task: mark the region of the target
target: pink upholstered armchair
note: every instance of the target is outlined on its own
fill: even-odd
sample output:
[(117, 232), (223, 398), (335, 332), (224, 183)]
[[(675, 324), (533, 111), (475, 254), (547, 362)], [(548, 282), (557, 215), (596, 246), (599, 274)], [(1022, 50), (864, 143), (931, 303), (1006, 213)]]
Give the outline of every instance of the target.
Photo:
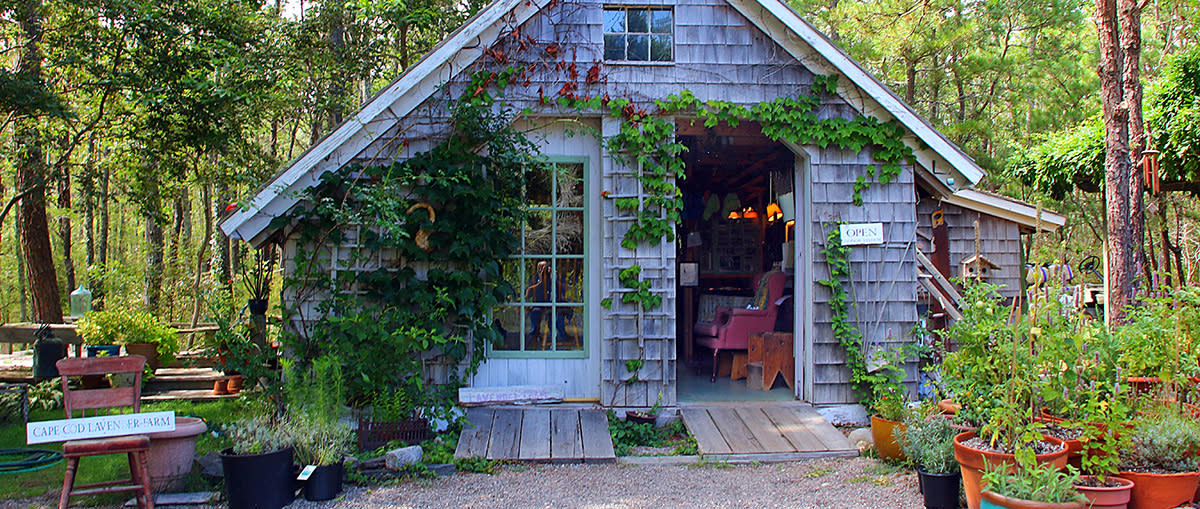
[(697, 322), (694, 329), (696, 343), (713, 351), (713, 369), (710, 381), (715, 382), (718, 368), (718, 355), (721, 350), (747, 350), (750, 334), (774, 330), (778, 309), (777, 302), (783, 294), (787, 276), (779, 271), (772, 271), (760, 275), (754, 279), (755, 296), (750, 309), (719, 307), (713, 320)]

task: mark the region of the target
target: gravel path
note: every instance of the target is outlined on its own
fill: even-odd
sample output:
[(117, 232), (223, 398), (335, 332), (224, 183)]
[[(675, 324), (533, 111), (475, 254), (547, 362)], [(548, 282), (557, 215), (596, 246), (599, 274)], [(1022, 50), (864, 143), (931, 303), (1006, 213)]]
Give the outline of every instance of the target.
[(349, 487), (340, 499), (324, 503), (299, 501), (288, 507), (299, 508), (348, 507), (479, 508), (572, 507), (602, 508), (681, 507), (742, 507), (853, 508), (864, 507), (923, 508), (915, 474), (902, 470), (894, 470), (873, 459), (851, 458), (847, 459), (823, 459), (794, 463), (753, 465), (656, 466), (608, 465), (558, 465), (506, 466), (497, 475), (475, 474), (457, 474), (444, 479), (403, 481), (395, 485), (370, 488)]

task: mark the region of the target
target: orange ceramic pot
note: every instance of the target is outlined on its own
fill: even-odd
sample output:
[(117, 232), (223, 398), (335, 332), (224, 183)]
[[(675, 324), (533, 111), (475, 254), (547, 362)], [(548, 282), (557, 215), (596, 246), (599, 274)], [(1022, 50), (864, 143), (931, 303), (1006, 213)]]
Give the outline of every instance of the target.
[(875, 447), (881, 459), (897, 462), (901, 462), (907, 459), (900, 447), (897, 435), (904, 432), (906, 426), (901, 422), (881, 418), (877, 415), (873, 415), (871, 427), (872, 436)]
[(949, 399), (945, 399), (938, 402), (938, 407), (943, 413), (952, 415), (957, 413), (962, 406)]
[(1195, 493), (1200, 482), (1200, 472), (1191, 472), (1168, 474), (1161, 474), (1130, 472), (1120, 472), (1119, 476), (1134, 482), (1129, 507), (1133, 509), (1146, 509), (1173, 508), (1190, 501)]
[[(1130, 500), (1134, 482), (1121, 477), (1107, 476), (1107, 480), (1120, 483), (1121, 487), (1094, 487), (1075, 485), (1076, 490), (1089, 499), (1090, 509), (1127, 509)], [(1094, 476), (1084, 476), (1080, 479), (1092, 479)]]
[[(1015, 469), (1016, 460), (1013, 454), (998, 453), (983, 451), (962, 444), (975, 437), (976, 432), (967, 432), (957, 435), (954, 439), (955, 458), (959, 462), (969, 509), (980, 509), (982, 473), (986, 467), (995, 468), (1000, 465), (1007, 465), (1010, 470)], [(1036, 460), (1040, 463), (1050, 464), (1060, 470), (1067, 465), (1067, 449), (1061, 440), (1053, 437), (1043, 437), (1044, 441), (1057, 445), (1060, 449), (1052, 453), (1036, 455)]]

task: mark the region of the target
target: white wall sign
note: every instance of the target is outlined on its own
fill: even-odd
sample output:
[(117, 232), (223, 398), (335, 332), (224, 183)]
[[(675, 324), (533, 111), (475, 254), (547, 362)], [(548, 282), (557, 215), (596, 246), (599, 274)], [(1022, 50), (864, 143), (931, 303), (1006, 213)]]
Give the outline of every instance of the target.
[(27, 423), (27, 444), (33, 444), (150, 433), (169, 431), (175, 431), (175, 411), (163, 411), (80, 418), (33, 422)]
[(852, 223), (839, 225), (841, 240), (843, 245), (857, 245), (880, 244), (884, 242), (882, 223)]

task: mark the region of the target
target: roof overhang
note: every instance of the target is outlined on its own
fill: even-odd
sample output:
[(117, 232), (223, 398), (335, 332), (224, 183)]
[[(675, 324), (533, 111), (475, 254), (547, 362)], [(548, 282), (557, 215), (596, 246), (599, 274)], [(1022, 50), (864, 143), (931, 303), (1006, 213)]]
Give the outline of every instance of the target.
[(941, 198), (943, 202), (1011, 221), (1028, 230), (1039, 229), (1046, 232), (1053, 232), (1066, 223), (1066, 217), (1055, 212), (1044, 209), (1039, 209), (1022, 201), (996, 194), (972, 189), (960, 189), (952, 194)]

